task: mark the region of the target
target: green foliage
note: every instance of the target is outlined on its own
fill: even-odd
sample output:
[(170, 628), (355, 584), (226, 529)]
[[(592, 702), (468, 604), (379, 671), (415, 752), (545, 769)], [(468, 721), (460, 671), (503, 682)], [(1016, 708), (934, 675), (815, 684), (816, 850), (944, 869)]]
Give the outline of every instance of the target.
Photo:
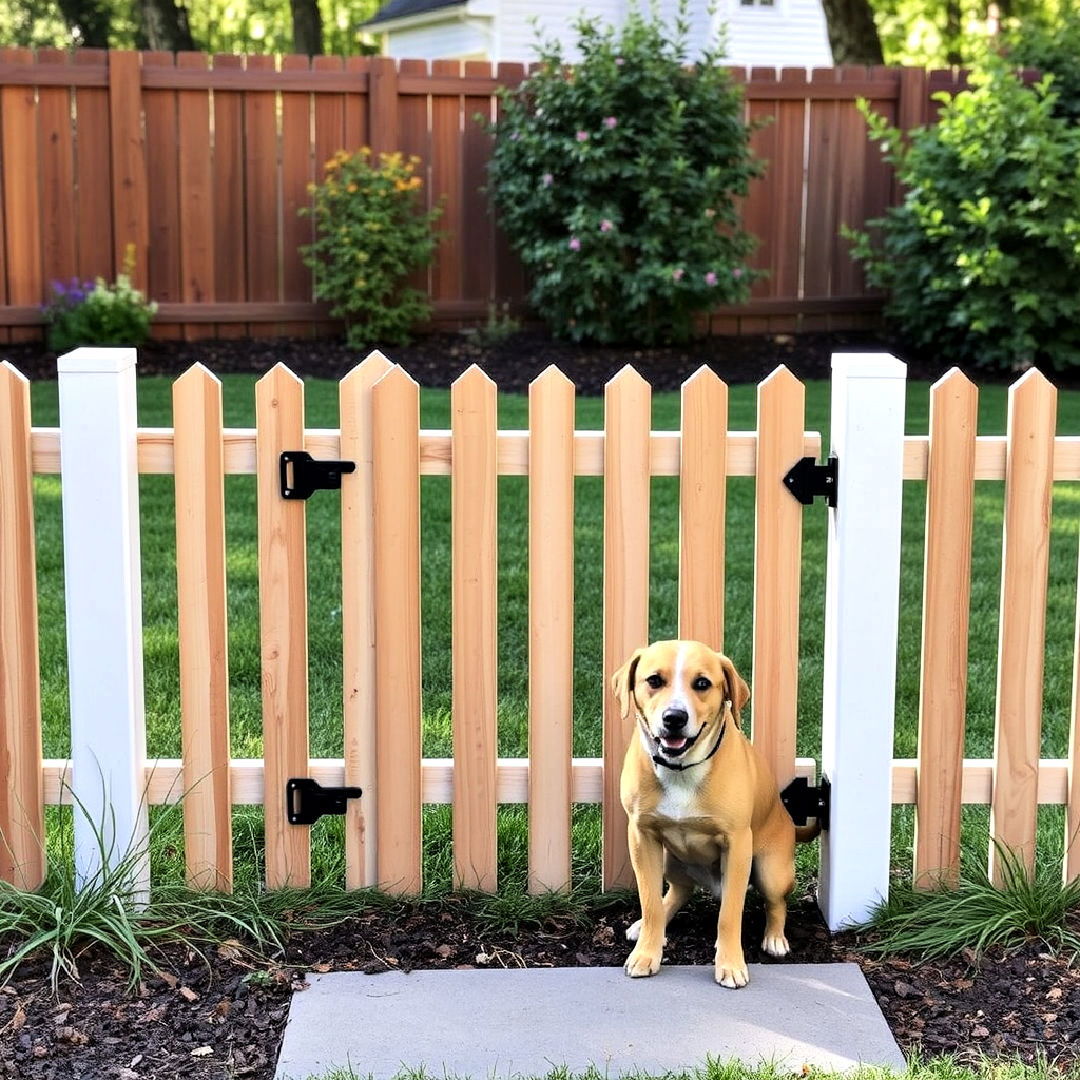
[(1036, 18), (1017, 24), (1010, 29), (1005, 38), (1005, 52), (1011, 63), (1021, 68), (1029, 68), (1053, 76), (1053, 91), (1057, 96), (1054, 112), (1075, 122), (1080, 121), (1080, 15), (1070, 12), (1059, 20)]
[(130, 249), (122, 272), (118, 275), (115, 284), (110, 285), (100, 277), (93, 283), (73, 279), (67, 286), (58, 281), (52, 284), (53, 297), (43, 308), (47, 323), (47, 341), (50, 348), (58, 354), (79, 346), (138, 346), (147, 339), (151, 320), (157, 309), (156, 303), (146, 301), (142, 293), (132, 286), (130, 277), (133, 267), (133, 258)]
[(429, 314), (427, 294), (405, 284), (408, 274), (429, 264), (436, 243), (432, 227), (442, 208), (425, 211), (420, 204), (422, 179), (414, 173), (418, 158), (404, 159), (400, 153), (380, 154), (378, 168), (373, 165), (369, 147), (353, 154), (341, 150), (325, 163), (326, 175), (322, 185), (311, 185), (315, 205), (299, 212), (315, 218), (316, 242), (300, 249), (305, 263), (316, 272), (315, 296), (331, 303), (331, 313), (346, 320), (348, 342), (356, 347), (375, 342), (401, 343), (407, 340), (411, 328)]
[(557, 334), (575, 340), (650, 342), (687, 339), (698, 313), (745, 298), (753, 274), (744, 266), (754, 241), (738, 227), (735, 200), (761, 170), (750, 155), (740, 93), (720, 65), (721, 49), (711, 45), (696, 68), (687, 67), (687, 28), (684, 4), (671, 35), (661, 21), (632, 9), (621, 29), (605, 28), (586, 18), (576, 24), (581, 62), (567, 69), (557, 40), (539, 41), (539, 68), (515, 91), (504, 91), (489, 175), (502, 226), (531, 274), (531, 301)]
[(1014, 947), (1032, 938), (1042, 941), (1050, 949), (1080, 952), (1080, 935), (1076, 918), (1080, 910), (1080, 879), (1063, 885), (1058, 861), (1038, 862), (1034, 875), (1029, 875), (1017, 855), (997, 844), (1003, 879), (1001, 888), (994, 887), (987, 879), (985, 865), (963, 848), (959, 888), (923, 891), (893, 883), (888, 900), (876, 911), (869, 924), (875, 933), (865, 951), (882, 954), (911, 953), (927, 960), (956, 954), (968, 948), (979, 954), (992, 946)]
[(936, 125), (911, 132), (908, 139), (862, 105), (872, 139), (883, 143), (886, 158), (894, 163), (906, 191), (903, 203), (867, 225), (881, 234), (850, 231), (856, 257), (865, 260), (869, 282), (889, 290), (888, 312), (913, 343), (969, 365), (1008, 368), (1037, 362), (1061, 369), (1080, 360), (1080, 128), (1055, 114), (1056, 98), (1049, 79), (1027, 88), (1001, 58), (989, 58), (984, 69), (971, 76), (971, 89), (950, 98), (942, 94), (944, 106)]

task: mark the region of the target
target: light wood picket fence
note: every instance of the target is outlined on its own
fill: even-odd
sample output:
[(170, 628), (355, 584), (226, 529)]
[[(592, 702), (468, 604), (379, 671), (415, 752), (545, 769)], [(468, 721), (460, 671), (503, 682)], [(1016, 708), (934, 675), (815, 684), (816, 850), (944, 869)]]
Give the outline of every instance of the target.
[[(803, 509), (784, 488), (782, 477), (800, 456), (821, 456), (822, 437), (804, 430), (804, 388), (784, 367), (758, 386), (758, 431), (727, 430), (727, 386), (706, 368), (683, 384), (681, 431), (650, 431), (651, 387), (629, 368), (607, 384), (603, 431), (574, 431), (574, 386), (551, 368), (530, 387), (528, 432), (496, 430), (496, 387), (480, 369), (468, 370), (453, 386), (451, 431), (420, 430), (418, 384), (376, 352), (340, 384), (341, 430), (304, 430), (304, 383), (280, 364), (256, 384), (257, 428), (224, 430), (220, 383), (199, 365), (174, 382), (174, 429), (133, 429), (133, 470), (175, 475), (183, 759), (145, 761), (145, 746), (135, 746), (127, 780), (152, 805), (183, 798), (188, 879), (194, 886), (231, 887), (231, 806), (264, 805), (267, 885), (310, 882), (309, 829), (286, 823), (285, 784), (295, 775), (364, 788), (364, 798), (350, 801), (346, 825), (347, 884), (414, 893), (421, 885), (421, 810), (424, 803), (453, 803), (455, 880), (463, 886), (496, 889), (496, 809), (502, 803), (528, 803), (530, 885), (537, 891), (569, 885), (571, 804), (600, 803), (603, 809), (603, 878), (607, 887), (632, 884), (617, 782), (631, 730), (605, 688), (602, 759), (573, 759), (570, 681), (544, 673), (573, 671), (574, 477), (603, 475), (603, 680), (648, 634), (650, 477), (677, 476), (680, 482), (679, 635), (723, 645), (725, 486), (716, 477), (756, 477), (753, 663), (754, 733), (781, 785), (815, 771), (815, 761), (795, 757)], [(1041, 803), (1067, 804), (1067, 837), (1080, 832), (1080, 722), (1074, 696), (1069, 759), (1040, 761), (1042, 668), (1051, 482), (1080, 479), (1080, 439), (1054, 436), (1056, 391), (1039, 373), (1029, 373), (1010, 390), (1007, 436), (976, 436), (977, 390), (956, 371), (932, 388), (930, 436), (903, 438), (903, 478), (928, 480), (919, 758), (884, 762), (891, 804), (916, 804), (915, 875), (923, 883), (956, 880), (962, 803), (990, 804), (992, 836), (1033, 866), (1036, 808)], [(41, 760), (32, 474), (61, 472), (61, 430), (31, 428), (28, 382), (5, 363), (0, 366), (0, 626), (0, 878), (33, 889), (43, 878), (43, 807), (86, 797), (87, 779), (67, 761)], [(308, 761), (305, 504), (278, 494), (278, 455), (302, 447), (317, 458), (355, 460), (356, 471), (341, 478), (345, 759)], [(259, 573), (265, 758), (233, 761), (229, 752), (224, 476), (258, 474)], [(496, 489), (498, 475), (529, 476), (529, 758), (498, 759), (496, 747)], [(965, 760), (963, 751), (973, 499), (978, 480), (1006, 480), (996, 753), (994, 760)], [(453, 760), (421, 757), (420, 477), (450, 474), (452, 488)], [(109, 755), (111, 717), (95, 721), (98, 756)], [(1064, 876), (1080, 875), (1080, 842), (1067, 843)]]

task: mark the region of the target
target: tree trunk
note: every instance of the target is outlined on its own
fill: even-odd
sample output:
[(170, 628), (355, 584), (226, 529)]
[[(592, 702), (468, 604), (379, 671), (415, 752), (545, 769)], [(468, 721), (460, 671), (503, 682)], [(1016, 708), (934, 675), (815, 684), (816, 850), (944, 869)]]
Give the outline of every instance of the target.
[(959, 66), (963, 61), (961, 49), (961, 10), (959, 0), (946, 0), (946, 25), (944, 39), (946, 46), (946, 58), (948, 65)]
[(880, 65), (884, 63), (882, 48), (869, 0), (823, 0), (823, 7), (826, 17), (829, 40), (835, 64)]
[(186, 8), (172, 0), (140, 0), (140, 8), (145, 39), (149, 49), (172, 52), (197, 51), (191, 33)]
[(110, 14), (108, 7), (100, 0), (59, 0), (59, 7), (63, 18), (75, 40), (81, 47), (109, 48)]
[(323, 34), (322, 19), (317, 0), (290, 0), (293, 26), (293, 49), (296, 54), (309, 56), (320, 55), (323, 51)]

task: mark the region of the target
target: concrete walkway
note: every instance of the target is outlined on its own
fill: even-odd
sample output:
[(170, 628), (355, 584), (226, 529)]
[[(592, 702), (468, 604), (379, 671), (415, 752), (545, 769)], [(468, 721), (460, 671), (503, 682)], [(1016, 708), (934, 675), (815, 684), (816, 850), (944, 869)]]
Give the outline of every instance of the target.
[(715, 985), (710, 967), (665, 967), (654, 978), (631, 980), (618, 968), (577, 968), (393, 972), (372, 976), (349, 972), (308, 976), (309, 989), (294, 996), (276, 1076), (277, 1080), (303, 1080), (348, 1065), (359, 1075), (388, 1080), (404, 1069), (424, 1068), (431, 1077), (456, 1076), (487, 1080), (544, 1075), (559, 1065), (578, 1073), (592, 1065), (609, 1078), (635, 1072), (658, 1074), (704, 1064), (708, 1056), (757, 1064), (771, 1061), (797, 1072), (805, 1064), (843, 1071), (863, 1062), (904, 1069), (903, 1058), (857, 965), (752, 965), (750, 986), (733, 992)]

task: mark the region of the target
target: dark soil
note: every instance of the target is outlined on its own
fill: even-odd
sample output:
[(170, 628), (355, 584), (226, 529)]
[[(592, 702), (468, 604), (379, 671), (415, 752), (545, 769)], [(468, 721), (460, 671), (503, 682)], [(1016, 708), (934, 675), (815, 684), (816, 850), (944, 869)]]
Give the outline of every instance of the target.
[[(80, 959), (80, 980), (51, 989), (47, 957), (28, 962), (0, 993), (0, 1077), (24, 1080), (203, 1080), (236, 1077), (271, 1080), (292, 990), (302, 988), (304, 972), (355, 969), (370, 973), (426, 967), (621, 965), (629, 951), (622, 932), (638, 915), (633, 902), (622, 899), (596, 906), (577, 920), (557, 918), (510, 933), (490, 931), (465, 902), (373, 910), (330, 931), (295, 933), (284, 956), (259, 960), (233, 942), (201, 954), (179, 945), (157, 955), (159, 973), (147, 974), (132, 993), (127, 988), (127, 973), (100, 950), (88, 950)], [(1063, 1065), (1080, 1062), (1080, 967), (1032, 942), (1014, 950), (929, 963), (866, 957), (855, 934), (830, 937), (810, 896), (792, 902), (789, 930), (794, 962), (859, 962), (901, 1047), (974, 1060), (985, 1054), (1015, 1056), (1029, 1062), (1041, 1057)], [(833, 350), (889, 349), (908, 361), (910, 377), (934, 378), (944, 370), (873, 334), (851, 334), (718, 338), (682, 349), (580, 349), (527, 332), (487, 349), (468, 336), (443, 333), (386, 353), (426, 386), (446, 386), (471, 363), (479, 363), (504, 391), (522, 390), (546, 365), (556, 363), (583, 393), (596, 393), (626, 363), (632, 364), (656, 389), (675, 389), (702, 364), (710, 364), (728, 383), (757, 382), (782, 362), (801, 378), (827, 378)], [(214, 372), (264, 371), (280, 360), (300, 375), (339, 378), (356, 363), (359, 354), (331, 341), (235, 341), (222, 342), (157, 342), (139, 351), (142, 374), (175, 374), (200, 361)], [(671, 927), (665, 962), (709, 965), (715, 933), (715, 905), (699, 902), (680, 915)], [(35, 346), (8, 346), (2, 354), (30, 378), (53, 378), (56, 359)], [(744, 928), (744, 945), (750, 962), (769, 961), (758, 953), (763, 923), (760, 907), (750, 898)]]
[[(621, 965), (630, 950), (623, 932), (638, 914), (634, 902), (623, 898), (592, 909), (576, 921), (562, 916), (512, 932), (488, 930), (466, 901), (373, 910), (329, 931), (295, 933), (285, 956), (260, 962), (231, 942), (200, 956), (183, 946), (166, 949), (158, 958), (161, 972), (146, 975), (133, 993), (126, 990), (126, 973), (97, 950), (80, 959), (80, 983), (62, 982), (56, 995), (51, 992), (47, 960), (29, 963), (0, 992), (0, 1077), (24, 1080), (171, 1080), (180, 1075), (196, 1080), (242, 1077), (271, 1080), (292, 990), (302, 990), (305, 971), (360, 970), (375, 978), (388, 969)], [(902, 1049), (976, 1060), (985, 1054), (1047, 1059), (1063, 1067), (1080, 1061), (1080, 969), (1030, 943), (1008, 953), (917, 964), (904, 959), (869, 960), (852, 933), (830, 938), (810, 897), (794, 900), (789, 920), (790, 962), (859, 962)], [(678, 916), (670, 929), (665, 963), (711, 965), (716, 906), (700, 900)], [(752, 895), (744, 922), (744, 944), (749, 962), (772, 962), (759, 953), (764, 916)], [(713, 986), (705, 969), (702, 988), (720, 997), (729, 992)]]
[[(599, 348), (554, 341), (539, 331), (520, 331), (501, 343), (487, 344), (475, 334), (446, 332), (424, 336), (405, 346), (384, 346), (384, 354), (407, 370), (423, 386), (447, 386), (472, 363), (479, 364), (502, 391), (520, 392), (549, 365), (557, 365), (583, 395), (600, 395), (607, 380), (629, 363), (657, 390), (674, 390), (700, 367), (708, 364), (729, 384), (759, 382), (780, 364), (786, 364), (799, 379), (828, 379), (832, 351), (891, 351), (909, 364), (910, 378), (936, 378), (949, 366), (938, 359), (919, 356), (896, 341), (876, 332), (785, 334), (717, 337), (671, 348)], [(299, 375), (341, 379), (367, 352), (350, 349), (337, 339), (240, 339), (223, 341), (156, 341), (139, 348), (139, 374), (176, 375), (198, 361), (214, 372), (264, 372), (280, 361)], [(55, 378), (55, 357), (38, 345), (15, 345), (0, 347), (0, 354), (30, 379)]]

